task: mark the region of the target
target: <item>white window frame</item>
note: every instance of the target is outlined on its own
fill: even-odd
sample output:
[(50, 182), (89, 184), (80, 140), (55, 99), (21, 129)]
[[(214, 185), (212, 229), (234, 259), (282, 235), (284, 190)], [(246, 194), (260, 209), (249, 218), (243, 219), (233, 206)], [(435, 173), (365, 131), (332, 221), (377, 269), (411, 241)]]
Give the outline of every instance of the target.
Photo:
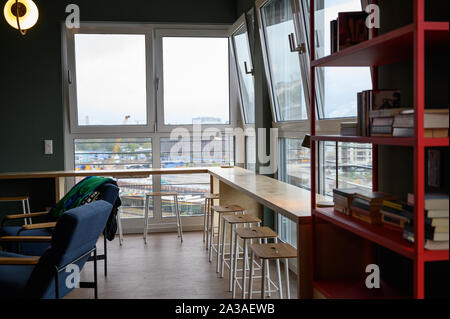
[[(154, 102), (155, 90), (153, 81), (149, 81), (154, 73), (153, 68), (153, 29), (150, 25), (118, 23), (82, 23), (79, 29), (68, 29), (63, 26), (66, 35), (67, 61), (64, 70), (64, 83), (66, 83), (68, 96), (68, 105), (70, 132), (74, 134), (81, 133), (89, 133), (93, 134), (100, 133), (115, 133), (119, 132), (126, 133), (131, 133), (154, 132), (155, 114)], [(105, 34), (144, 35), (146, 43), (146, 92), (147, 105), (146, 109), (147, 117), (147, 125), (108, 125), (102, 126), (88, 125), (90, 126), (79, 125), (78, 114), (76, 76), (75, 45), (75, 34)]]
[[(156, 95), (157, 103), (156, 126), (157, 132), (169, 132), (174, 128), (185, 128), (192, 131), (193, 125), (188, 124), (184, 125), (166, 125), (164, 119), (164, 89), (163, 66), (163, 50), (162, 37), (209, 37), (228, 38), (229, 33), (228, 32), (230, 26), (226, 27), (219, 25), (211, 25), (207, 26), (195, 26), (183, 28), (179, 27), (155, 28), (155, 82), (158, 88)], [(233, 105), (231, 92), (233, 87), (232, 86), (231, 66), (233, 62), (231, 55), (231, 49), (229, 45), (228, 59), (229, 63), (229, 124), (223, 124), (219, 125), (215, 124), (202, 124), (202, 129), (211, 128), (218, 128), (223, 131), (227, 128), (237, 127), (238, 118), (238, 110)]]
[[(75, 149), (74, 140), (80, 139), (152, 138), (152, 168), (160, 167), (160, 139), (170, 137), (170, 129), (181, 127), (187, 128), (192, 134), (193, 129), (192, 125), (184, 126), (174, 125), (166, 126), (156, 125), (163, 122), (162, 112), (156, 113), (157, 99), (155, 82), (156, 76), (156, 66), (158, 62), (155, 58), (156, 53), (155, 38), (156, 31), (162, 30), (190, 36), (200, 35), (209, 36), (213, 35), (228, 38), (229, 24), (219, 25), (153, 24), (110, 22), (82, 22), (80, 29), (67, 29), (64, 23), (62, 23), (62, 78), (63, 84), (65, 116), (64, 115), (65, 166), (66, 170), (73, 170), (75, 165), (74, 159)], [(147, 125), (107, 126), (78, 126), (76, 99), (76, 73), (74, 68), (75, 64), (74, 37), (76, 33), (97, 34), (144, 34), (146, 38), (147, 95)], [(203, 130), (209, 126), (219, 128), (225, 137), (225, 128), (237, 127), (239, 111), (238, 106), (232, 98), (232, 92), (235, 88), (232, 84), (236, 80), (230, 70), (230, 125), (202, 125)], [(160, 200), (156, 198), (153, 218), (149, 218), (150, 223), (158, 224), (150, 228), (158, 231), (177, 230), (174, 226), (167, 227), (164, 223), (171, 223), (175, 221), (175, 217), (162, 218)], [(124, 232), (133, 233), (142, 233), (143, 218), (122, 219)], [(200, 230), (203, 223), (203, 216), (182, 216), (184, 230)], [(160, 175), (152, 175), (152, 179), (155, 192), (161, 188)], [(73, 185), (74, 179), (69, 179), (65, 185), (68, 189)], [(229, 50), (229, 65), (232, 66), (231, 54)]]
[[(310, 106), (310, 97), (309, 82), (306, 76), (308, 65), (304, 63), (310, 58), (305, 54), (299, 54), (300, 71), (303, 85), (303, 90), (305, 97), (305, 103), (307, 115), (307, 118), (302, 120), (286, 121), (277, 121), (275, 106), (274, 95), (272, 84), (271, 73), (269, 65), (269, 59), (267, 51), (267, 46), (265, 32), (262, 17), (261, 10), (270, 0), (256, 0), (255, 4), (257, 9), (256, 12), (258, 23), (262, 48), (263, 58), (269, 93), (273, 122), (273, 127), (283, 130), (290, 131), (295, 131), (300, 130), (305, 132), (309, 130)], [(291, 3), (292, 10), (294, 15), (293, 19), (295, 28), (293, 29), (297, 30), (300, 24), (296, 22), (296, 15)], [(299, 36), (299, 31), (296, 31), (296, 38), (299, 44), (303, 42)], [(292, 52), (292, 54), (298, 54), (297, 52)], [(288, 41), (288, 37), (286, 37), (286, 41)]]
[[(236, 67), (236, 75), (239, 92), (239, 100), (241, 115), (243, 121), (244, 127), (255, 127), (255, 119), (253, 119), (253, 123), (247, 122), (245, 114), (244, 105), (241, 86), (242, 84), (239, 78), (235, 43), (233, 38), (236, 32), (240, 30), (241, 28), (245, 28), (247, 41), (248, 45), (249, 56), (250, 60), (245, 62), (247, 63), (248, 70), (254, 70), (253, 55), (252, 56), (251, 44), (249, 38), (249, 30), (248, 25), (247, 13), (243, 13), (240, 17), (233, 25), (230, 30), (229, 39), (230, 46), (231, 50), (232, 60)], [(255, 91), (255, 84), (254, 75), (252, 75), (253, 81), (254, 89)], [(256, 116), (256, 106), (254, 103), (254, 113)]]

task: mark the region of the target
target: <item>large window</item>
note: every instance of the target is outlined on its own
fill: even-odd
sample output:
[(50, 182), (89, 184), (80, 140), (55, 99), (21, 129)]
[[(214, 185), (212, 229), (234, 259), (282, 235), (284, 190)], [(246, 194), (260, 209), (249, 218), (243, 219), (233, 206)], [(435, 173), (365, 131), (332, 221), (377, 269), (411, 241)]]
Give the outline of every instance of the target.
[(267, 1), (262, 1), (259, 11), (260, 21), (260, 25), (262, 29), (262, 37), (267, 75), (269, 82), (269, 86), (271, 93), (271, 99), (276, 122), (297, 121), (307, 119), (306, 104), (304, 81), (302, 78), (302, 67), (298, 53), (290, 51), (288, 38), (289, 34), (295, 33), (294, 17), (292, 11), (290, 0), (269, 0)]
[(158, 86), (158, 110), (163, 111), (163, 118), (159, 121), (164, 125), (186, 125), (201, 124), (224, 125), (230, 124), (229, 41), (225, 33), (221, 36), (216, 32), (209, 36), (209, 32), (203, 32), (196, 36), (186, 32), (171, 30), (158, 30), (157, 34), (158, 60), (157, 70)]
[(255, 94), (253, 72), (252, 73), (253, 67), (249, 38), (245, 16), (244, 14), (237, 22), (236, 30), (234, 32), (231, 37), (238, 76), (239, 87), (244, 120), (245, 124), (253, 124), (255, 121)]
[(146, 64), (146, 52), (145, 45), (146, 41), (144, 35), (115, 34), (75, 34), (75, 40), (77, 111), (78, 126), (115, 125), (147, 125)]

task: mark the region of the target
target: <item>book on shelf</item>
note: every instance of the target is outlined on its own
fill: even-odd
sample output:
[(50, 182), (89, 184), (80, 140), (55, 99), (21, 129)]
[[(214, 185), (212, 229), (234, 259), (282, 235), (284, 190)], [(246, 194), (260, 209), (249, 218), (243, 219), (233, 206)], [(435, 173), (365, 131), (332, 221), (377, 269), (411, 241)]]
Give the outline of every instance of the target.
[(337, 47), (338, 51), (345, 49), (353, 45), (360, 43), (369, 39), (369, 34), (368, 29), (366, 25), (366, 20), (368, 16), (368, 13), (364, 11), (359, 11), (355, 12), (339, 12), (337, 22), (337, 33), (338, 43)]
[(340, 126), (340, 134), (343, 136), (355, 136), (359, 135), (358, 130), (358, 122), (342, 122)]
[(357, 93), (357, 110), (358, 130), (360, 136), (392, 136), (393, 132), (393, 128), (394, 116), (404, 110), (406, 109), (401, 107), (401, 92), (396, 89), (388, 89), (384, 90), (368, 90)]
[(354, 195), (351, 204), (350, 208), (351, 212), (354, 217), (369, 223), (378, 225), (382, 224), (382, 219), (381, 210), (382, 204), (384, 200), (396, 200), (397, 197), (386, 193), (378, 192), (364, 191), (360, 190), (359, 192)]
[(425, 245), (425, 249), (430, 250), (449, 250), (449, 241), (438, 241), (426, 240)]
[(330, 23), (330, 42), (331, 40), (330, 47), (330, 53), (332, 54), (338, 52), (338, 23), (337, 19), (335, 20), (331, 20)]
[(354, 194), (358, 191), (360, 190), (356, 188), (348, 188), (346, 189), (334, 189), (333, 192), (333, 199), (335, 210), (336, 211), (342, 213), (346, 215), (350, 215), (351, 214), (350, 209)]
[[(449, 231), (442, 230), (438, 230), (434, 227), (426, 224), (425, 227), (425, 239), (427, 240), (440, 241), (448, 241), (449, 239)], [(414, 227), (413, 223), (406, 223), (404, 226), (404, 238), (408, 240), (413, 242), (414, 236)]]
[[(449, 121), (449, 109), (424, 109), (424, 135), (428, 138), (443, 138), (448, 137)], [(415, 135), (415, 113), (414, 109), (408, 109), (402, 111), (395, 116), (393, 127), (394, 127), (393, 135), (397, 137), (411, 137)]]
[[(424, 197), (424, 209), (429, 212), (427, 217), (431, 218), (435, 217), (448, 218), (449, 216), (449, 194), (441, 194), (427, 193)], [(414, 195), (410, 193), (408, 196), (408, 205), (414, 205), (415, 200)]]

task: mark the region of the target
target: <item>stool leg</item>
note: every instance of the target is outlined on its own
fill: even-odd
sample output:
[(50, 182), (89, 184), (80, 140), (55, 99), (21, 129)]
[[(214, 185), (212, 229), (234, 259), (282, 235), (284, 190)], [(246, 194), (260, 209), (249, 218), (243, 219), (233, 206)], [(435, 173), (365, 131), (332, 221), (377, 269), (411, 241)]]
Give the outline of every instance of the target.
[[(22, 205), (23, 213), (26, 217), (27, 214), (25, 204), (25, 200), (20, 201), (22, 202)], [(25, 225), (28, 225), (28, 218), (24, 218), (24, 221)]]
[(219, 213), (218, 220), (218, 230), (217, 247), (217, 252), (216, 256), (217, 258), (216, 273), (219, 273), (220, 261), (220, 257), (221, 249), (220, 240), (221, 236), (222, 220), (221, 216)]
[(210, 223), (210, 210), (209, 201), (210, 200), (206, 199), (205, 204), (206, 222), (205, 228), (206, 236), (206, 248), (208, 251), (209, 245), (209, 241)]
[[(289, 274), (288, 259), (285, 259), (285, 264), (286, 280), (286, 286), (287, 292), (286, 290), (287, 298), (288, 299), (290, 299), (290, 289), (289, 278)], [(300, 295), (300, 292), (297, 293)]]
[(119, 208), (118, 210), (117, 217), (116, 215), (118, 225), (119, 235), (119, 243), (121, 247), (123, 243), (123, 233), (121, 221), (121, 216), (120, 218), (122, 208)]
[[(278, 281), (279, 295), (280, 299), (283, 299), (283, 292), (281, 276), (280, 264), (280, 260), (278, 259), (276, 260), (277, 272)], [(278, 243), (278, 238), (275, 238), (275, 243)]]
[(248, 299), (252, 299), (253, 290), (253, 286), (254, 268), (254, 253), (252, 250), (251, 254), (251, 258), (250, 263), (251, 261), (250, 267), (250, 271), (249, 286), (249, 290)]
[[(271, 290), (270, 275), (270, 268), (269, 261), (270, 260), (266, 259), (265, 262), (267, 270), (266, 272), (266, 276), (262, 278), (263, 282), (265, 280), (267, 281), (268, 293), (269, 298), (271, 295), (270, 288)], [(267, 244), (269, 239), (265, 238), (264, 241), (265, 244)]]
[(209, 262), (212, 262), (212, 250), (214, 235), (214, 215), (215, 215), (214, 211), (211, 211), (211, 216), (210, 233), (209, 250)]
[(242, 286), (242, 299), (245, 299), (246, 288), (246, 284), (247, 278), (246, 279), (247, 273), (248, 260), (247, 262), (248, 256), (247, 249), (248, 249), (247, 245), (247, 241), (245, 238), (243, 241), (244, 248), (243, 263), (243, 267)]
[(261, 292), (261, 299), (265, 299), (266, 282), (265, 280), (267, 273), (266, 263), (265, 260), (261, 260), (262, 268)]
[(235, 245), (235, 255), (233, 271), (233, 279), (232, 294), (232, 298), (235, 299), (236, 292), (237, 270), (239, 253), (239, 249), (238, 236), (236, 232), (235, 234), (235, 241), (234, 239)]
[(232, 283), (233, 265), (234, 259), (233, 257), (234, 253), (233, 236), (235, 225), (233, 224), (231, 224), (230, 237), (230, 249), (229, 266), (230, 264), (229, 271), (229, 290), (231, 293), (232, 289)]
[(146, 196), (145, 203), (145, 207), (144, 224), (144, 241), (146, 245), (147, 243), (148, 225), (148, 219), (149, 207), (148, 209), (149, 202), (149, 198), (150, 197)]
[(205, 240), (206, 235), (205, 237), (206, 229), (206, 203), (207, 199), (205, 199), (205, 203), (203, 213), (203, 243), (205, 243), (206, 239)]
[(182, 221), (180, 213), (178, 200), (178, 196), (175, 196), (176, 200), (176, 210), (178, 217), (179, 222), (178, 223), (178, 228), (181, 241), (182, 243), (183, 241), (183, 236), (182, 225)]
[[(29, 203), (29, 199), (26, 199), (26, 206), (28, 214), (31, 214), (30, 204)], [(31, 226), (32, 222), (32, 220), (30, 217), (29, 219), (29, 223)]]
[(220, 278), (223, 278), (224, 276), (225, 257), (225, 242), (226, 226), (227, 222), (224, 220), (221, 222), (223, 223), (222, 232), (221, 244), (222, 248), (221, 266), (220, 273)]

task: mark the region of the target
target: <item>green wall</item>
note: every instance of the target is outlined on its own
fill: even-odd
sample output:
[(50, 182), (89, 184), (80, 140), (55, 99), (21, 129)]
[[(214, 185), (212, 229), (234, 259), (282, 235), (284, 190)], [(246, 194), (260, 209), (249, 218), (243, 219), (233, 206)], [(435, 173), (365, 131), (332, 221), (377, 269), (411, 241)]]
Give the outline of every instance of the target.
[[(66, 17), (65, 8), (67, 4), (75, 3), (80, 6), (82, 21), (162, 22), (195, 23), (233, 23), (236, 19), (236, 4), (234, 0), (129, 0), (125, 1), (109, 0), (34, 0), (40, 11), (40, 17), (37, 25), (24, 37), (7, 24), (2, 14), (0, 20), (0, 36), (1, 44), (0, 56), (0, 172), (58, 170), (64, 169), (64, 141), (61, 58), (61, 23)], [(54, 139), (54, 155), (48, 156), (44, 155), (44, 139)]]

